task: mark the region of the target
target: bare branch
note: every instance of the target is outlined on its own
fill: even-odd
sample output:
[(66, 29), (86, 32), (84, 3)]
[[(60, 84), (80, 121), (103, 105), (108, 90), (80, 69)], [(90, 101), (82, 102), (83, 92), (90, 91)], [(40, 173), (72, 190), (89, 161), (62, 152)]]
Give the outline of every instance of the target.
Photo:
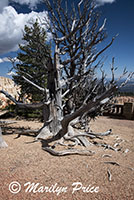
[(43, 92), (47, 91), (46, 90), (46, 89), (39, 86), (28, 79), (26, 77), (22, 76), (23, 79), (38, 89)]
[[(97, 102), (90, 102), (85, 105), (83, 105), (77, 110), (75, 112), (65, 116), (61, 123), (65, 124), (63, 123), (67, 124), (71, 121), (79, 116), (82, 116), (85, 112), (90, 111), (95, 108), (101, 104), (102, 105), (106, 103), (108, 99), (106, 98), (108, 97), (112, 95), (112, 93), (116, 91), (117, 90), (116, 86), (114, 86), (112, 87), (108, 90), (102, 94), (100, 96), (96, 101)], [(106, 102), (105, 100), (106, 99)]]
[(104, 19), (103, 25), (100, 27), (99, 32), (103, 32), (102, 31), (104, 28), (106, 23), (106, 19)]
[(134, 75), (134, 72), (132, 72), (128, 75), (127, 79), (118, 87), (120, 88), (126, 85)]
[(0, 90), (0, 93), (2, 93), (13, 102), (18, 106), (21, 108), (41, 108), (45, 103), (42, 102), (33, 104), (27, 104), (16, 101), (16, 99), (12, 96), (9, 94), (7, 94), (9, 93), (3, 90)]
[(107, 49), (111, 46), (115, 39), (118, 35), (118, 33), (116, 36), (112, 38), (111, 42), (104, 48), (95, 55), (90, 62), (91, 63), (95, 62), (96, 60), (99, 56), (100, 55)]

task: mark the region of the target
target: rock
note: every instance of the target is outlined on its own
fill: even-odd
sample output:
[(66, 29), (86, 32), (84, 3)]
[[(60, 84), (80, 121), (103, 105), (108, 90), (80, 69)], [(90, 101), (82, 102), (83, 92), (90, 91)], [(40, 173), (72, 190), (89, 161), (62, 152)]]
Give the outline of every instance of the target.
[(129, 151), (129, 149), (127, 149), (123, 152), (126, 153), (130, 152)]
[[(18, 98), (19, 94), (18, 96), (18, 92), (20, 91), (20, 88), (17, 86), (15, 84), (13, 80), (9, 78), (4, 77), (0, 77), (0, 90), (4, 90), (14, 97), (14, 98)], [(5, 97), (5, 95), (1, 93), (0, 94), (0, 109), (2, 109), (6, 107), (9, 103), (9, 99)]]

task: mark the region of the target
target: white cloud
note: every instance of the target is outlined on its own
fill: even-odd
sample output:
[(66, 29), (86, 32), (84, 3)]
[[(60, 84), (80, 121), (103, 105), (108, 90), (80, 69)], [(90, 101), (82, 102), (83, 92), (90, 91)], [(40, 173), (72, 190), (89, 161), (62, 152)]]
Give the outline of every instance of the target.
[[(29, 21), (33, 19), (34, 20), (39, 17), (41, 19), (42, 19), (48, 14), (44, 11), (45, 12), (40, 12), (38, 13), (33, 11), (27, 14), (21, 13), (18, 14), (16, 10), (11, 6), (7, 6), (9, 5), (9, 2), (14, 2), (18, 3), (22, 5), (24, 4), (29, 5), (29, 6), (31, 9), (36, 7), (37, 4), (43, 1), (44, 0), (0, 0), (0, 54), (18, 50), (18, 44), (22, 42), (21, 40), (22, 38), (23, 33), (22, 30), (24, 29), (24, 25), (28, 23)], [(102, 5), (106, 3), (112, 3), (116, 0), (96, 0), (98, 3)], [(49, 39), (51, 36), (49, 33), (48, 35)]]
[(2, 58), (0, 58), (0, 63), (6, 62), (10, 62), (10, 60), (6, 57)]
[(30, 7), (28, 8), (35, 9), (38, 3), (39, 4), (40, 3), (44, 0), (0, 0), (0, 13), (4, 10), (2, 9), (10, 4), (8, 3), (13, 3), (13, 2), (17, 3), (21, 5), (27, 5)]
[(4, 7), (8, 6), (8, 0), (0, 0), (0, 13), (1, 13)]
[(13, 63), (12, 62), (12, 61), (16, 62), (20, 62), (19, 61), (17, 58), (17, 57), (12, 58), (10, 57), (2, 57), (4, 58), (0, 58), (0, 63), (7, 62)]
[(12, 51), (16, 51), (18, 48), (18, 44), (21, 43), (21, 39), (23, 34), (22, 30), (24, 29), (24, 25), (31, 21), (31, 20), (35, 21), (36, 17), (37, 18), (43, 19), (47, 14), (44, 10), (44, 12), (40, 12), (38, 13), (33, 11), (27, 14), (23, 14), (23, 13), (18, 14), (15, 9), (11, 6), (6, 6), (8, 7), (4, 7), (2, 13), (0, 13), (0, 50), (0, 54), (5, 53)]
[(116, 1), (117, 0), (96, 0), (98, 3), (102, 5), (106, 3), (112, 3)]
[(11, 71), (6, 74), (10, 76), (16, 75), (16, 73), (12, 71)]
[(11, 0), (12, 2), (19, 3), (21, 5), (26, 4), (27, 6), (28, 4), (31, 9), (36, 8), (37, 7), (35, 6), (43, 1), (44, 0)]

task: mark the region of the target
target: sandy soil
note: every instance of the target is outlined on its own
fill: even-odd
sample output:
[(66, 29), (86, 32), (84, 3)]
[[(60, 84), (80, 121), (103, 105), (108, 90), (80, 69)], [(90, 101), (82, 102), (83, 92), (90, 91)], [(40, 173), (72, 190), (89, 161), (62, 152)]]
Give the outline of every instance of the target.
[[(33, 137), (24, 136), (15, 140), (16, 134), (9, 134), (3, 136), (8, 145), (8, 148), (0, 149), (0, 200), (48, 200), (55, 199), (65, 200), (63, 199), (72, 200), (134, 200), (134, 121), (108, 118), (109, 117), (101, 117), (96, 121), (91, 123), (92, 130), (96, 132), (105, 131), (112, 127), (112, 135), (106, 137), (99, 142), (106, 142), (113, 146), (116, 143), (122, 142), (117, 148), (121, 149), (120, 151), (116, 152), (112, 150), (105, 150), (101, 147), (92, 146), (88, 149), (94, 150), (95, 154), (92, 156), (81, 156), (77, 155), (61, 157), (55, 157), (42, 150), (40, 142), (32, 143), (27, 143), (33, 141)], [(41, 126), (41, 123), (25, 121), (19, 121), (11, 126), (16, 128), (25, 127), (37, 128)], [(9, 190), (9, 184), (14, 181), (20, 182), (21, 187), (21, 191), (15, 194), (11, 193)], [(39, 183), (34, 194), (34, 189), (30, 192), (26, 192), (27, 186), (23, 186), (28, 182), (35, 183)], [(109, 161), (116, 162), (121, 166), (104, 163)], [(76, 184), (76, 182), (81, 182), (77, 186), (79, 190), (72, 192), (76, 186), (71, 184)], [(46, 190), (42, 193), (40, 192), (48, 186), (50, 192), (46, 192)], [(110, 182), (108, 178), (108, 169), (112, 176)], [(112, 156), (110, 157), (103, 157), (104, 154)], [(98, 193), (92, 192), (95, 187)], [(124, 153), (126, 149), (130, 150), (127, 153)], [(14, 185), (13, 190), (18, 189)], [(62, 192), (58, 195), (59, 190)]]

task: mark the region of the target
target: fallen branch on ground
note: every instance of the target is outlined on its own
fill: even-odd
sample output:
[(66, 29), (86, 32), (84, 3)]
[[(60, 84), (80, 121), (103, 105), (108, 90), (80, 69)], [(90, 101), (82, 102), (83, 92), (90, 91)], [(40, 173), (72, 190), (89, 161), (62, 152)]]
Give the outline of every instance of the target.
[(112, 175), (109, 169), (107, 171), (108, 176), (108, 180), (111, 181), (112, 179)]
[(119, 166), (121, 165), (114, 161), (107, 161), (103, 163), (108, 164), (110, 164), (118, 166)]

